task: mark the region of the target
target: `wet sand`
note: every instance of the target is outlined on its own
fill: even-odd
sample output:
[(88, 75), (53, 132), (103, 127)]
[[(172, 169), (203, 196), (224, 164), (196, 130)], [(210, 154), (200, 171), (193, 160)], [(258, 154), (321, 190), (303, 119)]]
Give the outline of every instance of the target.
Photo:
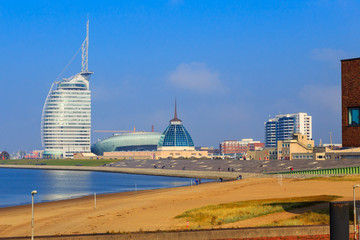
[[(187, 210), (207, 205), (246, 200), (321, 195), (325, 194), (342, 196), (341, 200), (352, 201), (352, 186), (358, 182), (344, 181), (339, 182), (316, 180), (282, 179), (282, 187), (276, 178), (250, 178), (239, 181), (215, 182), (192, 186), (175, 188), (100, 195), (97, 196), (97, 206), (95, 210), (92, 196), (75, 199), (41, 203), (35, 204), (35, 235), (94, 233), (169, 230), (186, 229), (186, 220), (173, 218)], [(0, 237), (21, 236), (31, 236), (31, 205), (25, 205), (0, 209)], [(249, 225), (254, 225), (250, 221)]]

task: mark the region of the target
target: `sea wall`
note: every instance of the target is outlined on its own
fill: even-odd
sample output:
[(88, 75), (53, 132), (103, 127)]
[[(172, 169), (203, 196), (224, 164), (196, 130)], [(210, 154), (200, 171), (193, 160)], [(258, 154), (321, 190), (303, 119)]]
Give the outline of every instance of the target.
[[(115, 173), (138, 174), (147, 175), (166, 176), (179, 177), (194, 178), (198, 178), (218, 180), (222, 179), (225, 180), (236, 180), (240, 174), (242, 178), (256, 177), (263, 176), (263, 174), (246, 173), (232, 172), (210, 171), (200, 171), (182, 170), (160, 169), (138, 168), (129, 168), (107, 167), (99, 167), (77, 166), (60, 166), (38, 165), (0, 165), (0, 168), (6, 168), (29, 169), (57, 170), (83, 171), (88, 171), (111, 172)], [(273, 177), (272, 175), (268, 177)]]

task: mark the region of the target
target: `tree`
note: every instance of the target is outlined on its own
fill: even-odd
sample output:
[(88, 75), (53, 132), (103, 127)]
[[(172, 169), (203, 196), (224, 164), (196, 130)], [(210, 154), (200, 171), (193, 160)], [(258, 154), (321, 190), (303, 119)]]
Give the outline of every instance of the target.
[(10, 154), (6, 151), (2, 151), (0, 154), (0, 159), (2, 160), (6, 160), (10, 158)]

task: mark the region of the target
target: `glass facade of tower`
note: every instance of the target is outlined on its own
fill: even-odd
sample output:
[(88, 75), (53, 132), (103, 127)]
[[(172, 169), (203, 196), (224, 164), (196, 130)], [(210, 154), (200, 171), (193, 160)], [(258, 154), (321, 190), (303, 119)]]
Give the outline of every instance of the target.
[(298, 112), (300, 113), (286, 114), (282, 114), (278, 115), (274, 118), (269, 119), (264, 125), (265, 129), (265, 147), (277, 147), (277, 141), (284, 140), (289, 140), (293, 138), (293, 133), (299, 133), (307, 135), (308, 140), (312, 140), (312, 117), (304, 113)]
[(278, 118), (275, 120), (272, 119), (265, 123), (265, 146), (268, 147), (276, 147), (277, 145), (277, 141), (284, 140), (288, 140), (292, 139), (293, 134), (297, 132), (296, 130), (295, 123), (296, 118), (293, 116), (285, 116)]
[(296, 132), (295, 125), (295, 117), (289, 116), (291, 117), (285, 117), (279, 118), (278, 122), (277, 123), (276, 133), (277, 137), (277, 141), (282, 140), (288, 140), (292, 139), (292, 135)]
[(90, 152), (91, 130), (91, 93), (89, 89), (89, 78), (91, 73), (87, 72), (83, 72), (61, 82), (54, 83), (48, 95), (43, 109), (42, 120), (42, 142), (45, 149), (44, 154), (45, 157), (54, 158), (66, 158), (73, 157), (74, 153), (86, 152)]
[(268, 147), (276, 147), (277, 144), (276, 129), (277, 122), (275, 121), (269, 121), (265, 123), (265, 146)]

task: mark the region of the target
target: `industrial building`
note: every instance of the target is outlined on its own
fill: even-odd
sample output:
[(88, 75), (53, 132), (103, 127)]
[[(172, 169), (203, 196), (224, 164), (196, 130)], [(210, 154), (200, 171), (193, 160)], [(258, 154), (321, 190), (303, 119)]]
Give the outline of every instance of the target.
[(291, 140), (294, 133), (300, 133), (306, 135), (308, 140), (312, 139), (312, 117), (304, 113), (300, 113), (275, 115), (277, 116), (275, 118), (271, 118), (266, 122), (264, 123), (265, 133), (265, 147), (276, 147), (279, 140)]
[(82, 67), (81, 72), (67, 79), (60, 81), (55, 80), (51, 87), (43, 108), (41, 126), (42, 144), (44, 148), (44, 158), (69, 158), (73, 157), (74, 153), (90, 153), (91, 135), (91, 93), (89, 89), (89, 83), (90, 77), (93, 72), (88, 72), (88, 57), (89, 35), (89, 20), (87, 23), (87, 31), (85, 40), (82, 45)]

